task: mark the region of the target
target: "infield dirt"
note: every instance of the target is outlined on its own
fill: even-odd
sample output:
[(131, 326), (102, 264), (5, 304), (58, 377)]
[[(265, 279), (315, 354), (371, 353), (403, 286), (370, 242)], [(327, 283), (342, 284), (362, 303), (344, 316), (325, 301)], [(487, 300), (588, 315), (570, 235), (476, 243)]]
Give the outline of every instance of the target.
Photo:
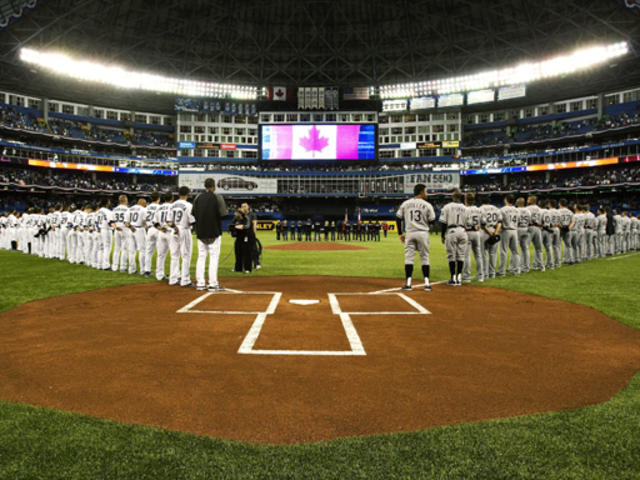
[[(0, 342), (0, 399), (47, 406), (125, 422), (144, 424), (237, 440), (284, 444), (327, 440), (342, 437), (424, 429), (428, 427), (578, 407), (603, 402), (622, 389), (640, 367), (640, 332), (625, 326), (588, 307), (490, 288), (434, 286), (432, 293), (416, 290), (405, 296), (431, 313), (423, 314), (399, 294), (336, 296), (342, 312), (358, 312), (350, 317), (366, 355), (345, 356), (244, 354), (237, 353), (257, 319), (256, 314), (177, 313), (204, 293), (158, 283), (112, 288), (31, 302), (0, 315), (3, 332)], [(226, 286), (244, 291), (283, 292), (272, 314), (266, 315), (253, 349), (260, 350), (350, 351), (351, 346), (340, 315), (336, 315), (328, 293), (367, 292), (397, 287), (398, 280), (337, 277), (245, 277), (226, 279)], [(274, 297), (271, 293), (242, 295), (231, 292), (210, 294), (190, 310), (265, 312)], [(314, 305), (291, 304), (292, 299), (320, 300)]]

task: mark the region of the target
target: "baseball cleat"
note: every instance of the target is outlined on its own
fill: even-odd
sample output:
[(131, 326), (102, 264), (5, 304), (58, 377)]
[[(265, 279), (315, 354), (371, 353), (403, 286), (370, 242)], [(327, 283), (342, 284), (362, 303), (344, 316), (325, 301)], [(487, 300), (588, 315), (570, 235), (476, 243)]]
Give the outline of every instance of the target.
[(196, 290), (198, 291), (202, 291), (207, 290), (207, 287), (203, 285), (201, 286), (196, 286)]
[(451, 286), (456, 286), (457, 284), (454, 279), (449, 279), (446, 283), (446, 285)]
[(431, 291), (432, 289), (431, 285), (425, 285), (424, 288), (425, 291)]
[(412, 286), (410, 285), (405, 285), (401, 287), (401, 290), (407, 291), (411, 291), (412, 290)]
[(225, 289), (224, 287), (218, 284), (218, 285), (209, 286), (208, 289), (210, 291), (224, 291)]
[(194, 284), (191, 282), (190, 282), (186, 284), (182, 284), (179, 286), (184, 287), (192, 287)]

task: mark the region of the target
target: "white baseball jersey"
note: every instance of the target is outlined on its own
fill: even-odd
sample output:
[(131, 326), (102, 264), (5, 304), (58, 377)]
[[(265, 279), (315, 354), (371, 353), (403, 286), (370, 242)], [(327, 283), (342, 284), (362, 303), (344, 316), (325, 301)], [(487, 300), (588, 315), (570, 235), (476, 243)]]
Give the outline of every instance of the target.
[(105, 207), (101, 207), (98, 211), (96, 221), (98, 226), (101, 230), (109, 228), (110, 224), (113, 220), (113, 214), (111, 210)]
[(86, 215), (83, 211), (79, 210), (75, 210), (72, 214), (71, 219), (71, 223), (74, 227), (78, 227), (83, 226), (84, 222), (85, 215)]
[(170, 210), (172, 204), (168, 202), (159, 206), (154, 215), (153, 223), (158, 225), (165, 228), (170, 220), (169, 218)]
[(596, 227), (596, 218), (594, 214), (590, 211), (588, 211), (585, 215), (585, 227), (586, 227), (590, 229), (595, 229)]
[(545, 228), (551, 228), (552, 224), (552, 218), (550, 209), (540, 208), (541, 220), (542, 226)]
[(525, 207), (529, 212), (530, 216), (530, 224), (535, 226), (539, 226), (541, 223), (541, 214), (540, 207), (537, 205), (533, 204)]
[(171, 206), (169, 215), (170, 221), (172, 221), (174, 225), (183, 228), (189, 228), (191, 224), (195, 222), (192, 212), (193, 205), (187, 201), (178, 199)]
[(130, 223), (130, 213), (128, 205), (119, 205), (113, 209), (113, 220), (117, 226), (121, 228), (125, 227), (125, 223)]
[(152, 227), (154, 222), (154, 217), (156, 212), (160, 206), (158, 203), (151, 203), (146, 207), (145, 214), (145, 223), (147, 227)]
[(146, 212), (146, 208), (139, 205), (135, 205), (129, 208), (130, 220), (130, 224), (136, 228), (142, 228), (145, 226)]
[(550, 210), (552, 227), (556, 227), (560, 225), (561, 225), (561, 214), (558, 209), (553, 208), (551, 209)]
[(621, 215), (614, 215), (614, 225), (615, 233), (622, 233), (622, 219)]
[(96, 218), (96, 213), (92, 212), (86, 215), (84, 224), (85, 228), (90, 230), (91, 231), (95, 230)]
[(599, 234), (606, 234), (607, 217), (605, 213), (598, 215), (597, 220), (597, 230)]
[(409, 233), (418, 231), (427, 232), (429, 231), (429, 222), (433, 222), (435, 219), (435, 212), (432, 205), (424, 199), (415, 197), (407, 200), (401, 204), (396, 213), (396, 216), (404, 221), (405, 228), (405, 232)]
[(68, 211), (63, 211), (62, 210), (61, 215), (60, 225), (66, 227), (68, 226), (71, 220), (71, 213)]

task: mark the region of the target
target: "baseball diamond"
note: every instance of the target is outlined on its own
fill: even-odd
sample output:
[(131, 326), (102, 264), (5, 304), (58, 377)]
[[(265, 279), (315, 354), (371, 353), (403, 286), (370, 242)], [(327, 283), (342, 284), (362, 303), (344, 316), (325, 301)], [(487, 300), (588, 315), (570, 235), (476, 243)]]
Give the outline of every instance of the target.
[(640, 480), (640, 185), (640, 1), (392, 0), (265, 0), (248, 2), (155, 0), (0, 0), (0, 480), (355, 479), (528, 480)]

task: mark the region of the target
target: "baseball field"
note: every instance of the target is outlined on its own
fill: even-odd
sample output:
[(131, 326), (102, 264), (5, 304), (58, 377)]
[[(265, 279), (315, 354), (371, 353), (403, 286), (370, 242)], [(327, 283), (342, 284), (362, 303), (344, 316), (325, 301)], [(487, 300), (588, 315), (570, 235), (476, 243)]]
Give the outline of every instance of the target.
[[(403, 276), (402, 246), (395, 235), (378, 242), (358, 243), (364, 250), (266, 249), (261, 270), (248, 275), (231, 273), (233, 259), (231, 238), (223, 238), (220, 272), (228, 293), (212, 294), (167, 285), (136, 275), (104, 271), (0, 250), (0, 446), (0, 479), (137, 479), (286, 478), (635, 479), (640, 478), (640, 296), (635, 292), (640, 252), (594, 260), (548, 272), (505, 277), (463, 287), (434, 286), (433, 291), (398, 292)], [(438, 236), (431, 236), (432, 283), (449, 278), (444, 249)], [(277, 245), (272, 232), (259, 235), (264, 247)], [(417, 267), (413, 283), (422, 281)]]

